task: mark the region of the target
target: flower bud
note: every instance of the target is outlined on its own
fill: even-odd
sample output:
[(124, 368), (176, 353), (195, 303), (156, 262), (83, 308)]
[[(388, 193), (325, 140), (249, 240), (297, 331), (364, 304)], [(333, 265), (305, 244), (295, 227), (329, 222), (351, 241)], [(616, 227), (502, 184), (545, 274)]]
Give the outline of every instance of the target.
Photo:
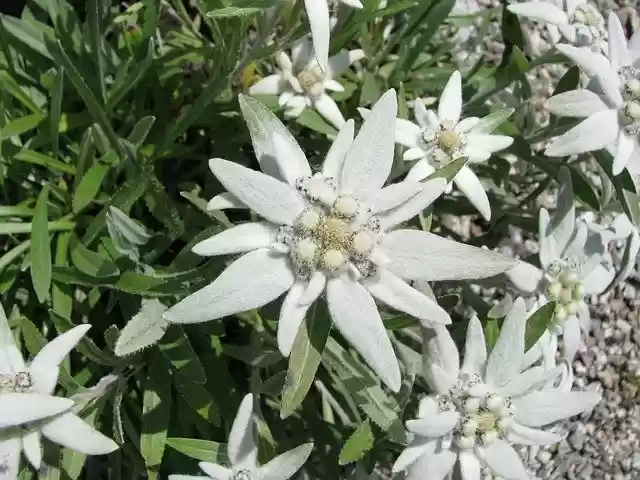
[(554, 321), (558, 323), (561, 323), (565, 321), (568, 315), (566, 309), (560, 304), (556, 306), (556, 307), (554, 315)]
[(635, 101), (627, 102), (624, 108), (624, 112), (627, 117), (635, 121), (640, 119), (640, 103)]
[(635, 78), (631, 78), (625, 82), (625, 90), (629, 93), (635, 96), (640, 96), (640, 79)]
[(496, 440), (498, 439), (498, 433), (494, 430), (488, 430), (481, 433), (480, 438), (482, 444), (487, 445), (492, 443)]
[(547, 291), (548, 295), (551, 300), (557, 300), (562, 292), (563, 288), (562, 284), (559, 282), (553, 282), (548, 285)]
[(488, 395), (485, 399), (485, 404), (486, 408), (487, 408), (493, 412), (497, 412), (504, 406), (504, 401), (502, 397), (493, 393), (492, 395)]
[(480, 407), (481, 405), (481, 400), (478, 398), (474, 397), (470, 397), (465, 400), (463, 407), (464, 411), (468, 413), (476, 413)]
[(456, 435), (454, 440), (457, 447), (461, 449), (466, 450), (473, 448), (475, 445), (475, 436)]
[(570, 302), (567, 304), (565, 304), (565, 308), (567, 312), (568, 315), (575, 315), (578, 311), (578, 304), (575, 302)]
[(573, 299), (578, 300), (582, 300), (586, 294), (586, 289), (583, 284), (577, 283), (573, 288)]
[(461, 428), (462, 433), (466, 436), (470, 436), (475, 435), (476, 432), (478, 428), (478, 423), (473, 417), (469, 417), (469, 418), (464, 419), (462, 423)]

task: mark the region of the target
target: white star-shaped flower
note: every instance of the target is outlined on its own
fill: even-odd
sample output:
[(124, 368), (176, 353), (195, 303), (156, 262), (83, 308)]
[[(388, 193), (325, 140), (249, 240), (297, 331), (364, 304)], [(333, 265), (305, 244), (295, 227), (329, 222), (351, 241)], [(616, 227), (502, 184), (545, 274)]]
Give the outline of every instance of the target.
[[(321, 171), (313, 175), (306, 157), (296, 141), (275, 116), (266, 114), (263, 106), (253, 110), (249, 105), (257, 103), (241, 99), (248, 124), (254, 125), (254, 148), (262, 166), (270, 171), (279, 169), (284, 181), (222, 159), (211, 159), (209, 168), (233, 197), (265, 220), (237, 226), (197, 244), (192, 251), (205, 256), (244, 253), (208, 286), (190, 295), (165, 313), (165, 318), (174, 323), (195, 323), (216, 319), (263, 306), (286, 293), (278, 323), (278, 345), (284, 356), (289, 354), (298, 329), (308, 309), (325, 290), (330, 314), (337, 328), (392, 390), (399, 390), (401, 377), (398, 362), (373, 298), (427, 322), (450, 323), (449, 315), (434, 301), (409, 285), (410, 280), (449, 280), (489, 277), (505, 271), (514, 265), (514, 261), (497, 253), (461, 244), (423, 231), (392, 228), (416, 215), (441, 195), (445, 185), (444, 179), (434, 179), (424, 183), (406, 182), (384, 186), (392, 168), (394, 149), (394, 127), (397, 107), (395, 92), (390, 89), (376, 104), (354, 140), (354, 125), (351, 120), (345, 124), (328, 153)], [(249, 119), (262, 114), (262, 123)]]
[[(329, 0), (305, 0), (305, 5), (312, 35), (314, 52), (321, 69), (324, 69), (328, 62), (330, 44), (331, 22), (329, 8)], [(338, 0), (344, 4), (356, 8), (362, 8), (363, 6), (359, 0)]]
[(586, 119), (561, 136), (554, 138), (545, 153), (550, 156), (564, 156), (607, 148), (614, 157), (613, 170), (614, 176), (620, 173), (626, 168), (632, 173), (640, 173), (640, 145), (639, 141), (640, 127), (640, 38), (635, 34), (633, 44), (628, 44), (618, 17), (612, 13), (609, 18), (609, 59), (601, 54), (563, 44), (558, 45), (557, 49), (572, 60), (593, 80), (587, 89), (568, 91), (552, 97), (547, 101), (547, 108), (556, 115), (582, 118)]
[(563, 37), (570, 43), (580, 47), (587, 47), (597, 51), (607, 52), (607, 32), (604, 19), (598, 8), (590, 4), (585, 0), (553, 0), (549, 1), (537, 1), (512, 4), (506, 8), (514, 14), (547, 24), (548, 28), (554, 40), (558, 38), (557, 31), (559, 30)]
[(74, 404), (72, 400), (52, 396), (48, 393), (38, 392), (26, 387), (29, 382), (30, 373), (24, 369), (21, 355), (14, 342), (3, 307), (0, 304), (0, 431), (25, 424), (48, 417), (62, 413), (72, 408)]
[[(507, 109), (495, 112), (481, 119), (476, 117), (461, 118), (462, 102), (461, 75), (457, 70), (452, 75), (442, 93), (437, 113), (426, 109), (421, 99), (416, 99), (414, 103), (414, 114), (417, 124), (403, 119), (396, 119), (396, 142), (408, 148), (404, 154), (404, 159), (408, 161), (419, 160), (408, 173), (407, 180), (420, 181), (432, 174), (435, 170), (460, 157), (467, 157), (472, 164), (485, 162), (496, 152), (508, 147), (514, 142), (512, 137), (491, 133), (513, 113), (514, 109)], [(483, 185), (469, 166), (464, 166), (455, 177), (453, 181), (485, 219), (490, 220), (491, 210), (488, 198)]]
[(407, 470), (406, 480), (444, 480), (451, 473), (458, 460), (462, 480), (478, 480), (483, 472), (507, 480), (529, 480), (524, 465), (513, 445), (549, 445), (561, 440), (561, 436), (539, 428), (592, 409), (600, 400), (600, 394), (589, 392), (568, 392), (562, 379), (566, 365), (549, 370), (542, 366), (523, 367), (525, 359), (525, 334), (527, 315), (524, 301), (520, 298), (515, 301), (502, 326), (499, 337), (489, 356), (481, 322), (475, 316), (470, 320), (467, 330), (464, 359), (461, 365), (457, 348), (445, 326), (436, 326), (425, 346), (425, 375), (434, 392), (420, 401), (418, 418), (407, 422), (406, 426), (413, 439), (394, 464), (393, 472)]
[[(21, 449), (34, 468), (40, 468), (42, 457), (41, 438), (43, 434), (48, 440), (73, 450), (89, 455), (97, 455), (109, 453), (117, 449), (117, 444), (90, 426), (69, 410), (73, 402), (51, 396), (57, 383), (60, 365), (63, 360), (89, 330), (90, 325), (78, 326), (59, 336), (43, 347), (28, 366), (14, 342), (4, 311), (0, 308), (0, 340), (1, 344), (0, 377), (1, 386), (0, 401), (1, 415), (14, 413), (16, 420), (9, 425), (17, 425), (12, 428), (3, 428), (0, 432), (0, 477), (9, 479), (18, 478)], [(19, 394), (24, 401), (22, 409), (11, 403), (11, 398)], [(8, 399), (9, 409), (5, 411), (5, 395)], [(35, 406), (37, 401), (41, 402), (41, 406)]]
[(562, 335), (564, 342), (564, 356), (572, 360), (582, 342), (581, 331), (589, 332), (591, 319), (588, 306), (584, 299), (588, 295), (602, 293), (613, 280), (615, 272), (602, 262), (604, 253), (603, 242), (599, 235), (590, 233), (586, 222), (576, 219), (570, 175), (564, 168), (561, 172), (561, 188), (558, 199), (558, 205), (551, 219), (547, 209), (541, 208), (539, 216), (539, 268), (526, 262), (521, 262), (506, 274), (517, 289), (533, 297), (539, 306), (550, 300), (556, 301), (557, 305), (550, 333), (543, 341), (553, 342), (550, 348), (555, 349), (555, 337)]
[(350, 65), (364, 57), (364, 52), (360, 50), (346, 51), (330, 58), (325, 68), (321, 69), (316, 59), (312, 55), (311, 43), (306, 40), (302, 40), (293, 45), (291, 58), (284, 52), (278, 52), (275, 58), (280, 69), (278, 73), (266, 77), (252, 86), (249, 91), (253, 95), (279, 95), (279, 104), (285, 108), (285, 115), (294, 118), (298, 117), (306, 107), (313, 108), (328, 121), (338, 129), (344, 125), (345, 121), (343, 116), (334, 100), (325, 91), (343, 92), (345, 88), (335, 78), (348, 69)]
[(227, 452), (231, 466), (224, 466), (209, 462), (202, 462), (198, 465), (208, 477), (183, 475), (170, 475), (168, 480), (190, 480), (208, 478), (215, 480), (286, 480), (292, 477), (305, 463), (313, 448), (313, 443), (307, 443), (278, 456), (262, 466), (257, 465), (257, 447), (255, 439), (255, 418), (253, 414), (253, 396), (249, 393), (243, 399), (234, 420), (227, 444)]

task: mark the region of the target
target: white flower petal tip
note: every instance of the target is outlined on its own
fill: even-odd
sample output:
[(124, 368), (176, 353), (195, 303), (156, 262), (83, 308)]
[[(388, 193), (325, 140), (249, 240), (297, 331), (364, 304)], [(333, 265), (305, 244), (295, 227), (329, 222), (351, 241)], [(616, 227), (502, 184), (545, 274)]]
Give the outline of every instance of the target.
[(43, 435), (53, 442), (71, 449), (72, 450), (89, 455), (101, 455), (110, 453), (120, 448), (113, 440), (107, 437), (95, 429), (75, 414), (71, 413), (65, 413), (44, 424), (42, 428)]
[(461, 76), (460, 72), (456, 70), (453, 73), (447, 83), (440, 97), (440, 100), (438, 108), (438, 118), (440, 122), (447, 121), (456, 123), (460, 120), (462, 109), (462, 93)]
[(86, 334), (91, 327), (91, 325), (84, 324), (76, 327), (60, 335), (43, 347), (33, 360), (30, 368), (35, 369), (49, 369), (56, 368), (71, 351), (81, 340)]
[(241, 201), (231, 194), (227, 192), (218, 195), (211, 199), (207, 204), (206, 210), (209, 212), (220, 210), (231, 209), (245, 209), (247, 208)]
[(308, 443), (299, 446), (278, 456), (259, 468), (258, 475), (261, 480), (286, 480), (292, 477), (305, 463), (313, 450), (314, 443)]

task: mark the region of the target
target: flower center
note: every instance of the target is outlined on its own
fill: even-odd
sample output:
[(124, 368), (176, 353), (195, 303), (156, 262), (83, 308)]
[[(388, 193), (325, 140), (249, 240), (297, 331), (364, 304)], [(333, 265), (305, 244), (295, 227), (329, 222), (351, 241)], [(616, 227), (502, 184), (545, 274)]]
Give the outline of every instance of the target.
[(580, 46), (599, 46), (598, 43), (607, 38), (607, 32), (604, 19), (600, 12), (594, 6), (587, 4), (582, 4), (578, 6), (570, 17), (569, 22), (576, 30), (576, 43)]
[(510, 398), (504, 398), (495, 394), (488, 394), (482, 397), (470, 395), (470, 389), (480, 384), (480, 378), (476, 375), (472, 375), (465, 378), (461, 378), (455, 386), (450, 390), (449, 395), (439, 396), (439, 406), (441, 411), (459, 411), (462, 416), (453, 433), (454, 443), (461, 449), (471, 449), (478, 443), (484, 445), (489, 444), (505, 435), (510, 429), (513, 422), (514, 408)]
[(314, 68), (309, 70), (303, 70), (297, 75), (297, 79), (305, 95), (313, 99), (317, 98), (324, 94), (324, 76), (319, 69)]
[(621, 86), (620, 91), (625, 102), (619, 112), (622, 124), (626, 133), (630, 135), (634, 135), (640, 133), (640, 71), (630, 66), (624, 66), (618, 72), (621, 82)]
[(232, 476), (230, 480), (252, 480), (252, 477), (250, 471), (246, 470), (242, 470), (238, 471)]
[(29, 372), (19, 372), (15, 375), (7, 374), (0, 374), (0, 392), (12, 392), (23, 393), (29, 391), (33, 386), (33, 381)]
[(580, 275), (581, 266), (577, 259), (569, 257), (561, 260), (557, 260), (551, 263), (547, 269), (547, 283), (546, 292), (549, 299), (557, 302), (553, 320), (557, 324), (563, 324), (568, 317), (577, 313), (579, 307), (579, 303), (583, 298), (585, 294), (585, 288), (580, 281)]
[(438, 131), (427, 129), (421, 133), (421, 138), (423, 142), (423, 148), (430, 156), (432, 161), (441, 166), (445, 165), (453, 160), (459, 155), (462, 148), (466, 145), (467, 141), (464, 135), (454, 132), (455, 125), (450, 122), (446, 122), (445, 124), (441, 125)]
[(334, 180), (317, 174), (311, 177), (297, 179), (296, 187), (308, 202), (308, 207), (298, 217), (292, 230), (282, 227), (278, 240), (290, 247), (291, 258), (297, 274), (304, 278), (309, 278), (318, 267), (328, 274), (341, 270), (348, 262), (353, 265), (360, 274), (367, 277), (375, 273), (375, 267), (369, 257), (378, 240), (379, 234), (379, 227), (374, 219), (370, 219), (364, 226), (362, 222), (365, 212), (361, 209), (359, 201), (351, 195), (337, 195)]

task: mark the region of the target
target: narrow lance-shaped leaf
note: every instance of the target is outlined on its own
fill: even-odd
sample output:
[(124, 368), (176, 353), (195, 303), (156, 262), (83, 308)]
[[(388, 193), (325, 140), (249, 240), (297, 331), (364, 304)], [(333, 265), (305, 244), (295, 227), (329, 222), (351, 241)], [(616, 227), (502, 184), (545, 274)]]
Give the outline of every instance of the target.
[(162, 313), (166, 310), (166, 306), (156, 299), (143, 299), (140, 311), (129, 321), (122, 331), (115, 346), (115, 355), (120, 356), (129, 355), (155, 344), (161, 339), (168, 327), (168, 322), (162, 317)]
[(152, 470), (151, 475), (156, 472), (162, 461), (169, 423), (171, 418), (171, 375), (166, 363), (162, 358), (158, 358), (157, 351), (148, 367), (148, 377), (145, 384), (145, 390), (143, 396), (142, 429), (140, 440), (140, 451), (148, 469)]
[(309, 316), (301, 325), (296, 336), (292, 349), (284, 389), (282, 395), (282, 401), (280, 414), (281, 418), (286, 418), (296, 410), (305, 398), (314, 379), (321, 360), (323, 350), (329, 335), (331, 323), (323, 302), (319, 302), (315, 307), (314, 314)]
[(538, 309), (527, 319), (525, 337), (525, 351), (529, 350), (537, 342), (547, 329), (551, 323), (556, 309), (556, 302), (549, 302)]
[(49, 233), (48, 226), (48, 186), (45, 185), (37, 199), (31, 235), (31, 275), (33, 286), (39, 301), (42, 303), (48, 298), (52, 275), (52, 265)]
[(361, 460), (367, 452), (369, 452), (373, 447), (374, 441), (374, 437), (370, 421), (371, 420), (367, 419), (361, 423), (343, 445), (339, 457), (339, 463), (343, 465)]

